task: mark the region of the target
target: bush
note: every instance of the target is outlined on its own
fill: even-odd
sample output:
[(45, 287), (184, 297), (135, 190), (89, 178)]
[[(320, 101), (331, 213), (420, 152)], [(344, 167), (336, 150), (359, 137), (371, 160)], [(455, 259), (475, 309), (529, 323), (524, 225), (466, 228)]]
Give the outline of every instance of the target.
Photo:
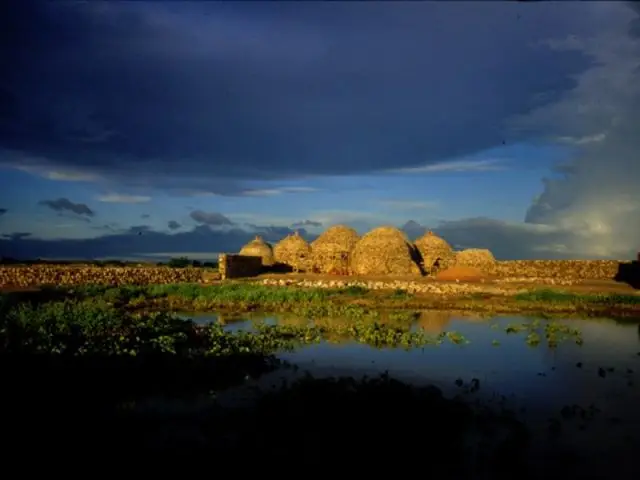
[(191, 261), (186, 257), (180, 257), (176, 258), (171, 258), (168, 263), (167, 265), (170, 267), (175, 268), (185, 268), (191, 265)]

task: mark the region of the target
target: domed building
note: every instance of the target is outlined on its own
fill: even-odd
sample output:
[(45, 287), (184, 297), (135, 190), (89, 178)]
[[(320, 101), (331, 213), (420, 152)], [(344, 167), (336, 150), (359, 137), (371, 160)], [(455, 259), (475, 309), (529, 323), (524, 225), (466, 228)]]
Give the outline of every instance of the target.
[(421, 275), (422, 272), (417, 262), (418, 254), (414, 246), (410, 244), (405, 234), (395, 227), (383, 226), (375, 229), (364, 235), (356, 244), (352, 254), (350, 269), (353, 275)]
[(240, 255), (253, 256), (261, 257), (263, 266), (271, 266), (275, 263), (273, 250), (270, 244), (264, 241), (261, 236), (259, 235), (240, 249)]
[(311, 254), (311, 247), (307, 241), (296, 231), (295, 233), (286, 237), (275, 245), (274, 250), (274, 256), (276, 264), (280, 264), (290, 267), (295, 272), (308, 271)]
[(311, 243), (311, 260), (312, 270), (317, 273), (337, 275), (348, 275), (350, 262), (352, 253), (360, 237), (355, 230), (345, 225), (336, 225), (329, 228)]
[(431, 230), (415, 241), (415, 246), (420, 253), (423, 269), (429, 275), (437, 273), (437, 271), (448, 268), (452, 264), (455, 257), (455, 253), (447, 241), (436, 235)]

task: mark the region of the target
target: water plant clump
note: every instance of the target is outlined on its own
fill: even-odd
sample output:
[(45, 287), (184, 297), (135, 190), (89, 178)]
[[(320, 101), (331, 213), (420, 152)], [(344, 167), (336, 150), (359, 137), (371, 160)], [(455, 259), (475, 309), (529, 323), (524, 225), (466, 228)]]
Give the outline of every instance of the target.
[(509, 334), (516, 333), (526, 333), (526, 343), (531, 346), (536, 346), (540, 344), (543, 337), (546, 340), (549, 347), (554, 348), (560, 343), (566, 341), (572, 341), (579, 345), (583, 345), (583, 340), (581, 332), (577, 329), (560, 322), (548, 322), (542, 327), (538, 318), (530, 322), (525, 322), (518, 324), (510, 324), (505, 327), (505, 332)]
[[(22, 304), (5, 307), (0, 325), (0, 339), (3, 353), (35, 354), (40, 353), (76, 356), (88, 354), (137, 356), (147, 354), (170, 354), (188, 357), (243, 354), (269, 355), (282, 350), (289, 350), (301, 345), (317, 342), (332, 335), (379, 347), (392, 346), (412, 347), (438, 343), (442, 338), (427, 335), (424, 331), (410, 332), (411, 320), (415, 318), (415, 312), (393, 312), (391, 324), (381, 323), (378, 314), (355, 315), (346, 323), (292, 326), (284, 325), (258, 325), (255, 332), (228, 332), (218, 323), (199, 325), (166, 312), (133, 312), (118, 308), (106, 300), (96, 301), (66, 299), (41, 305)], [(338, 312), (344, 313), (346, 307)]]

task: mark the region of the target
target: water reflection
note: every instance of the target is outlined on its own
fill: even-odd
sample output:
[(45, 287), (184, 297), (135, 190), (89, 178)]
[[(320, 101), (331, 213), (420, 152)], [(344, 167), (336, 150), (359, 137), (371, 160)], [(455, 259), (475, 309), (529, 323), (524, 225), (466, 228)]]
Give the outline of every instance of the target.
[(452, 321), (457, 318), (463, 318), (467, 321), (471, 322), (478, 321), (486, 321), (486, 316), (471, 313), (467, 313), (440, 311), (433, 310), (431, 311), (424, 311), (420, 312), (414, 327), (420, 328), (428, 333), (439, 334), (445, 331), (450, 330), (449, 326)]
[[(345, 333), (327, 335), (327, 342), (302, 348), (292, 353), (282, 354), (282, 358), (291, 361), (316, 374), (356, 371), (368, 374), (376, 374), (385, 371), (414, 382), (434, 382), (446, 390), (453, 391), (453, 380), (477, 378), (483, 383), (485, 392), (504, 394), (514, 393), (539, 405), (548, 405), (579, 400), (583, 403), (595, 401), (618, 404), (640, 383), (636, 371), (640, 370), (639, 323), (618, 323), (612, 320), (568, 320), (561, 322), (581, 330), (584, 343), (582, 347), (568, 340), (554, 349), (548, 348), (544, 341), (537, 347), (527, 346), (524, 334), (509, 334), (505, 332), (507, 325), (535, 321), (534, 317), (497, 317), (486, 319), (481, 316), (439, 311), (422, 311), (411, 318), (385, 313), (381, 314), (379, 321), (404, 329), (422, 329), (434, 335), (446, 331), (457, 331), (471, 342), (463, 346), (445, 343), (438, 347), (431, 346), (405, 351), (401, 349), (378, 349), (353, 341)], [(197, 322), (217, 321), (224, 324), (227, 330), (252, 330), (258, 322), (301, 326), (309, 324), (309, 320), (292, 315), (270, 315), (262, 313), (251, 313), (238, 316), (202, 315), (194, 317)], [(350, 320), (338, 318), (325, 318), (314, 321), (319, 326), (348, 325)], [(599, 373), (602, 368), (605, 373), (604, 379)]]

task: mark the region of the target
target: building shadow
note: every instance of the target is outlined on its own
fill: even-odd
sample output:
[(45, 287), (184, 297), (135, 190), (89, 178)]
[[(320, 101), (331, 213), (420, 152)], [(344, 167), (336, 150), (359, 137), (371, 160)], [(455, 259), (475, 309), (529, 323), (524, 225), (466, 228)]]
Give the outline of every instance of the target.
[(268, 266), (264, 266), (263, 269), (262, 273), (274, 273), (278, 274), (291, 273), (293, 272), (293, 268), (289, 265), (282, 263), (275, 263), (274, 265)]
[(620, 263), (614, 280), (621, 283), (625, 283), (629, 285), (635, 289), (640, 289), (640, 261), (636, 260), (630, 262)]

